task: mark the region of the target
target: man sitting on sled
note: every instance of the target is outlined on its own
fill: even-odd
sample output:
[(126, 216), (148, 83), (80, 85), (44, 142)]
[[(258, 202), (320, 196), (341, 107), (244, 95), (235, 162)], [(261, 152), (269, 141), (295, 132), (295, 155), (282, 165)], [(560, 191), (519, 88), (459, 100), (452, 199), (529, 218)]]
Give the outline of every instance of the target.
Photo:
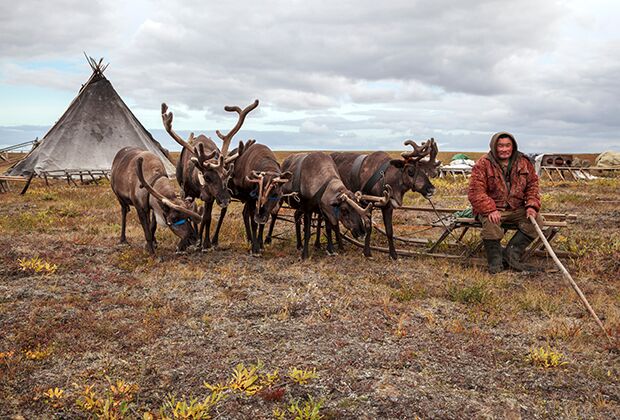
[[(493, 274), (501, 272), (504, 268), (504, 264), (518, 271), (531, 271), (531, 268), (521, 263), (521, 257), (527, 247), (537, 235), (535, 228), (528, 218), (531, 214), (542, 227), (543, 220), (539, 213), (541, 206), (538, 177), (532, 164), (524, 155), (517, 150), (517, 144), (513, 135), (506, 132), (500, 132), (493, 135), (490, 144), (490, 151), (478, 160), (472, 170), (468, 193), (468, 197), (475, 215), (482, 222), (482, 237), (487, 256), (489, 272)], [(500, 242), (504, 235), (503, 223), (516, 225), (518, 229), (503, 251)]]

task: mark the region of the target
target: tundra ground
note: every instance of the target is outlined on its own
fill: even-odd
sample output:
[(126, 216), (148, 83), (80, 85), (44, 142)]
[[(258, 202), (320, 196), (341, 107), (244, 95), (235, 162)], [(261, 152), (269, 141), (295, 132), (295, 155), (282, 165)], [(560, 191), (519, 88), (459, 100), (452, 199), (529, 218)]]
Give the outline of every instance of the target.
[[(389, 261), (386, 255), (376, 253), (368, 260), (351, 244), (331, 258), (323, 250), (312, 250), (309, 261), (300, 262), (292, 226), (281, 222), (275, 229), (282, 237), (266, 248), (263, 258), (250, 257), (237, 202), (225, 219), (219, 250), (174, 255), (175, 237), (159, 228), (156, 259), (144, 252), (144, 238), (134, 210), (128, 215), (128, 246), (118, 245), (121, 211), (108, 184), (73, 187), (60, 183), (48, 188), (37, 180), (25, 196), (10, 192), (0, 197), (0, 418), (78, 418), (90, 416), (144, 418), (202, 415), (220, 418), (314, 418), (337, 419), (384, 418), (620, 418), (620, 361), (617, 345), (610, 347), (558, 271), (527, 276), (509, 272), (490, 277), (483, 268), (456, 261), (423, 257)], [(616, 341), (620, 333), (620, 179), (542, 184), (545, 211), (577, 214), (578, 220), (562, 231), (556, 248), (574, 254), (563, 260)], [(437, 206), (465, 207), (466, 182), (438, 180)], [(412, 194), (407, 203), (423, 203)], [(223, 385), (208, 389), (203, 383)]]

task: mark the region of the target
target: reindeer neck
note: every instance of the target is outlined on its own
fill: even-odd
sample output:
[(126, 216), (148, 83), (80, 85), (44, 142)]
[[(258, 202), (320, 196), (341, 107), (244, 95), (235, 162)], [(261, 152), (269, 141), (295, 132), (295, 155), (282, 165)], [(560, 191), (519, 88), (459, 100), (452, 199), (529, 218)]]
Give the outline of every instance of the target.
[(161, 175), (154, 180), (151, 184), (155, 190), (161, 194), (168, 199), (173, 200), (177, 197), (173, 187), (171, 186), (169, 178), (165, 175)]
[(340, 179), (335, 177), (325, 183), (324, 190), (319, 200), (325, 204), (333, 202), (336, 197), (343, 193), (347, 191), (346, 187)]
[(260, 172), (265, 171), (263, 172), (268, 172), (281, 173), (281, 169), (279, 163), (275, 159), (270, 156), (265, 156), (258, 161), (253, 169)]
[[(400, 206), (402, 203), (402, 196), (409, 190), (406, 186), (403, 181), (403, 168), (400, 169), (392, 165), (390, 165), (385, 172), (385, 184), (392, 186), (392, 197)], [(377, 187), (376, 195), (383, 195), (383, 190), (379, 191)]]

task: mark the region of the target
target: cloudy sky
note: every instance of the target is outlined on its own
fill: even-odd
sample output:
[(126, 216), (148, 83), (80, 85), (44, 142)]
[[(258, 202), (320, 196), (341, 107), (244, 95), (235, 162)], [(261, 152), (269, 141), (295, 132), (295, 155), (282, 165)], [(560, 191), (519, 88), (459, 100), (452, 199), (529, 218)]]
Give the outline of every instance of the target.
[(162, 131), (159, 104), (166, 101), (175, 115), (175, 128), (183, 133), (193, 131), (215, 137), (214, 130), (228, 131), (236, 120), (222, 108), (230, 104), (245, 106), (257, 98), (262, 102), (246, 121), (236, 140), (252, 137), (276, 149), (400, 149), (405, 139), (423, 140), (434, 136), (442, 150), (484, 151), (493, 132), (504, 130), (514, 133), (523, 151), (597, 152), (620, 149), (620, 3), (616, 0), (475, 0), (305, 1), (295, 0), (180, 1), (136, 0), (132, 1), (24, 0), (0, 4), (0, 147), (43, 136), (63, 112), (91, 73), (82, 52), (110, 63), (105, 74), (144, 126), (169, 149), (180, 148)]

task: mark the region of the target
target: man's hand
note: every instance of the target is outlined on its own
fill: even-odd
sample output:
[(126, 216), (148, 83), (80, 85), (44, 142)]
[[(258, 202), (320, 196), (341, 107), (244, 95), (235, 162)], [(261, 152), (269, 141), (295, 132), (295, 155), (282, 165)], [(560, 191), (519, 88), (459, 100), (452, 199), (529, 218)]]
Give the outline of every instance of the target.
[(498, 224), (500, 224), (501, 218), (501, 213), (497, 210), (494, 211), (488, 214), (488, 218), (491, 223)]
[(526, 217), (529, 219), (530, 216), (534, 218), (536, 218), (537, 214), (537, 212), (534, 208), (528, 207), (526, 210)]

